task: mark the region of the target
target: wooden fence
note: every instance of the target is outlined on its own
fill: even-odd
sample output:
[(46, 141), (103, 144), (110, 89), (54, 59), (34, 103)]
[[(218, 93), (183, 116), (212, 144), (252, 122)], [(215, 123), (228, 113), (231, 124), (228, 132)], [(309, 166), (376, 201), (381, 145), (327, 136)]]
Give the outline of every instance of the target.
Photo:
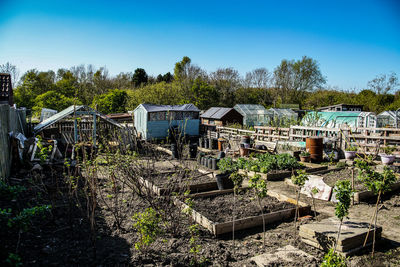
[(331, 128), (319, 127), (297, 126), (292, 126), (289, 128), (267, 127), (261, 126), (254, 126), (255, 131), (223, 127), (217, 127), (217, 136), (221, 136), (230, 139), (234, 138), (237, 139), (243, 135), (250, 135), (257, 143), (264, 143), (280, 141), (305, 141), (307, 137), (317, 136), (331, 139), (332, 141), (336, 143), (336, 147), (343, 150), (351, 144), (359, 147), (360, 152), (362, 151), (370, 153), (390, 145), (395, 146), (400, 146), (400, 128)]
[(18, 133), (27, 134), (26, 113), (25, 109), (16, 109), (11, 107), (7, 104), (2, 104), (4, 105), (0, 105), (0, 179), (4, 179), (8, 178), (10, 174), (12, 154), (11, 151), (11, 139), (9, 133), (11, 132)]

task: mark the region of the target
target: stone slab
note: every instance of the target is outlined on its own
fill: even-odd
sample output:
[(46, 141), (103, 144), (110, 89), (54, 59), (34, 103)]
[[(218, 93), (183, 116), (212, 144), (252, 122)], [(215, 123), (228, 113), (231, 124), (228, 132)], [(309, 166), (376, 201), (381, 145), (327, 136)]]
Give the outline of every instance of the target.
[(312, 262), (316, 262), (316, 259), (312, 256), (301, 250), (290, 245), (280, 248), (274, 253), (266, 253), (256, 256), (252, 257), (250, 260), (255, 262), (259, 267), (272, 266), (285, 266), (294, 264), (299, 262), (300, 258), (304, 259), (300, 262), (307, 262), (311, 264)]
[[(321, 249), (327, 250), (334, 245), (337, 235), (339, 224), (339, 220), (335, 217), (331, 217), (318, 222), (301, 225), (300, 228), (299, 235), (304, 239), (310, 241), (309, 244)], [(338, 243), (338, 251), (344, 252), (353, 250), (362, 246), (366, 235), (368, 231), (368, 222), (359, 221), (354, 219), (348, 220), (345, 219), (341, 228), (341, 234)], [(377, 239), (381, 238), (382, 227), (378, 226), (376, 234)], [(371, 227), (368, 241), (372, 240), (373, 232), (373, 227)]]

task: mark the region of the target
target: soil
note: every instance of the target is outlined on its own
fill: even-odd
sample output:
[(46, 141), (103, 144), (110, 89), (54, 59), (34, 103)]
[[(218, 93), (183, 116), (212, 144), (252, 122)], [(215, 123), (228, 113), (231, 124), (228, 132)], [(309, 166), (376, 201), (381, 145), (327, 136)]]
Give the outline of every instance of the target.
[[(204, 265), (221, 266), (256, 266), (249, 259), (255, 255), (274, 252), (279, 248), (288, 245), (298, 248), (318, 259), (311, 262), (300, 257), (295, 266), (320, 266), (324, 252), (302, 243), (292, 221), (278, 223), (266, 226), (266, 247), (263, 246), (262, 227), (258, 227), (236, 232), (234, 243), (230, 233), (216, 238), (200, 226), (197, 243), (200, 247), (196, 257), (189, 252), (191, 236), (188, 229), (190, 223), (186, 215), (171, 206), (167, 212), (171, 213), (170, 222), (176, 223), (175, 234), (168, 230), (166, 224), (159, 225), (163, 231), (145, 251), (137, 251), (133, 245), (141, 239), (138, 231), (132, 227), (132, 217), (135, 213), (142, 212), (151, 207), (151, 203), (138, 196), (132, 189), (122, 186), (113, 187), (108, 178), (104, 177), (98, 178), (99, 188), (97, 205), (94, 210), (95, 227), (91, 229), (91, 223), (88, 216), (86, 196), (79, 191), (71, 191), (71, 177), (65, 175), (63, 166), (55, 167), (51, 170), (47, 168), (37, 172), (18, 171), (7, 181), (12, 185), (22, 185), (27, 189), (18, 194), (18, 198), (10, 202), (0, 198), (0, 209), (11, 208), (16, 211), (39, 205), (52, 205), (51, 212), (32, 220), (29, 229), (20, 233), (15, 229), (11, 229), (0, 220), (2, 231), (0, 231), (0, 264), (6, 267), (6, 259), (10, 253), (18, 254), (24, 266), (189, 266), (192, 260), (203, 261)], [(374, 259), (371, 259), (368, 249), (361, 254), (350, 257), (348, 266), (398, 266), (400, 262), (400, 249), (398, 243), (385, 240), (378, 244)], [(383, 225), (383, 229), (393, 231), (392, 237), (399, 236), (400, 223), (400, 195), (395, 195), (383, 200), (383, 205), (378, 218), (378, 224)], [(351, 209), (350, 215), (367, 220), (373, 205), (363, 204), (355, 206)], [(118, 210), (120, 227), (116, 223), (114, 203), (120, 203)], [(321, 212), (314, 220), (319, 220), (329, 216)], [(273, 182), (270, 187), (286, 186), (281, 182)], [(330, 203), (318, 202), (322, 211)], [(85, 184), (78, 181), (79, 188), (83, 188)], [(258, 206), (254, 205), (254, 210), (258, 210)], [(290, 192), (291, 187), (287, 186)]]
[[(346, 168), (338, 171), (333, 171), (329, 173), (325, 174), (322, 174), (323, 178), (323, 181), (328, 185), (332, 187), (334, 187), (336, 182), (339, 180), (347, 180), (351, 181), (352, 179), (352, 171), (350, 168)], [(354, 168), (354, 186), (357, 191), (365, 191), (367, 190), (363, 183), (358, 179), (358, 170)]]
[(207, 183), (216, 181), (212, 178), (205, 174), (201, 173), (197, 171), (184, 172), (182, 169), (177, 171), (173, 169), (171, 169), (145, 178), (156, 184), (162, 187), (166, 187), (180, 185), (188, 185)]
[[(254, 193), (250, 190), (242, 190), (237, 196), (235, 205), (234, 202), (233, 193), (203, 198), (203, 197), (195, 199), (193, 208), (209, 219), (215, 222), (227, 222), (232, 220), (232, 214), (235, 214), (236, 219), (240, 219), (255, 216), (262, 215), (257, 201), (254, 197)], [(261, 204), (264, 214), (286, 209), (295, 208), (295, 205), (285, 202), (281, 202), (274, 197), (268, 196), (262, 199)]]

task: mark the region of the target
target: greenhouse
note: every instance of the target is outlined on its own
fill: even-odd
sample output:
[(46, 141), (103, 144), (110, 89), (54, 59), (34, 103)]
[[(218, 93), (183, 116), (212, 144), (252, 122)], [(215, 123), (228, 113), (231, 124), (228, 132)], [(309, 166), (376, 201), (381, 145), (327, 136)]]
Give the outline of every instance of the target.
[(271, 108), (267, 111), (271, 112), (274, 120), (278, 120), (282, 121), (283, 120), (292, 121), (296, 121), (298, 117), (298, 114), (291, 109), (287, 108)]
[(273, 116), (273, 113), (265, 109), (264, 106), (255, 104), (236, 104), (233, 108), (239, 112), (239, 113), (243, 115), (243, 125), (250, 127), (253, 126), (259, 126), (268, 125), (268, 124)]
[(349, 127), (370, 128), (375, 128), (377, 125), (377, 118), (375, 113), (369, 112), (308, 112), (303, 118), (301, 122), (304, 126), (324, 127), (333, 128)]
[[(385, 111), (377, 115), (377, 127), (390, 127), (399, 128), (400, 126), (400, 110), (396, 111)], [(397, 120), (397, 124), (396, 122)]]

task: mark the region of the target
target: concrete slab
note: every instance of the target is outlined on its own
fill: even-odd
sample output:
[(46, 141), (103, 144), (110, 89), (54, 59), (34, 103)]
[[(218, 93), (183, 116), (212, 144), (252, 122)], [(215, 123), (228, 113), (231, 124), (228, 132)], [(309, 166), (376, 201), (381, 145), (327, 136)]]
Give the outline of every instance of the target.
[[(339, 220), (335, 217), (331, 217), (318, 222), (302, 225), (301, 224), (299, 234), (303, 239), (303, 241), (320, 249), (327, 250), (335, 244), (335, 242), (339, 225)], [(341, 230), (341, 234), (338, 243), (337, 250), (343, 253), (354, 252), (362, 248), (363, 243), (368, 230), (368, 222), (365, 222), (352, 219), (350, 220), (344, 220)], [(378, 241), (381, 237), (382, 227), (378, 226), (377, 228), (376, 237)], [(372, 241), (373, 233), (373, 227), (371, 227), (368, 242)]]
[(259, 267), (272, 266), (287, 266), (296, 263), (302, 263), (306, 262), (309, 263), (316, 262), (316, 259), (312, 256), (301, 250), (290, 245), (288, 245), (279, 249), (274, 253), (265, 253), (251, 258), (250, 260), (255, 262)]

